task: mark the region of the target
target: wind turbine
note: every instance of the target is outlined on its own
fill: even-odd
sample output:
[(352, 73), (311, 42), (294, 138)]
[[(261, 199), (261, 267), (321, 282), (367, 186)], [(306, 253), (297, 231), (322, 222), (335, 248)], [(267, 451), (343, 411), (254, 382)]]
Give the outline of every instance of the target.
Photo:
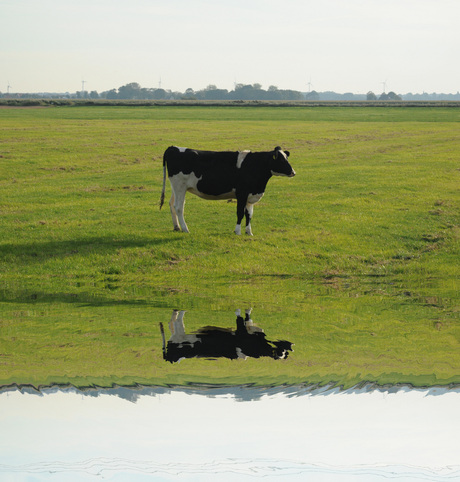
[(10, 90), (11, 86), (8, 80), (7, 87), (7, 94), (9, 95)]
[(310, 94), (312, 85), (311, 80), (311, 76), (310, 79), (308, 83), (307, 82), (308, 87), (308, 91)]
[(386, 93), (386, 86), (387, 80), (383, 81), (385, 82), (381, 82), (383, 86), (383, 93)]

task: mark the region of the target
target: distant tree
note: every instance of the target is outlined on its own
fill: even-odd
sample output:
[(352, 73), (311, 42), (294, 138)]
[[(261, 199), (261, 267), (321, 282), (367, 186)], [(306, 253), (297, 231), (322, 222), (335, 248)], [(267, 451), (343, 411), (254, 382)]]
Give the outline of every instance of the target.
[(118, 89), (118, 98), (121, 99), (138, 99), (142, 97), (141, 94), (141, 86), (137, 83), (130, 83), (123, 86)]
[(349, 92), (342, 94), (342, 100), (348, 101), (355, 100), (355, 95), (353, 93)]
[(281, 100), (287, 100), (291, 101), (304, 100), (304, 97), (302, 93), (298, 91), (290, 90), (281, 90), (277, 91), (281, 94)]
[(139, 98), (141, 99), (150, 100), (155, 98), (155, 89), (151, 88), (143, 88), (141, 89), (140, 90), (140, 94)]
[(366, 100), (367, 99), (369, 101), (373, 101), (377, 100), (377, 96), (371, 91), (370, 90), (367, 94)]
[(195, 91), (191, 88), (187, 88), (189, 89), (186, 89), (185, 94), (181, 96), (182, 99), (187, 100), (192, 100), (196, 99)]
[(91, 91), (89, 95), (90, 98), (93, 99), (98, 99), (99, 97), (99, 95), (97, 91)]
[[(208, 86), (206, 89), (196, 92), (196, 97), (197, 99), (206, 100), (224, 100), (228, 98), (228, 91), (225, 89), (218, 89), (217, 87), (213, 86)], [(216, 87), (212, 89), (208, 87)]]
[(253, 88), (256, 90), (262, 90), (262, 85), (258, 83), (254, 83), (256, 84), (253, 84)]
[(320, 99), (320, 95), (314, 90), (312, 91), (307, 93), (306, 96), (306, 100), (313, 101), (319, 101)]
[(271, 85), (266, 93), (266, 99), (269, 100), (282, 100), (283, 98), (283, 91), (279, 90), (277, 86)]
[(396, 100), (394, 101), (402, 100), (401, 96), (398, 95), (394, 92), (392, 91), (387, 94), (388, 98), (388, 100)]
[(237, 84), (233, 93), (232, 92), (232, 97), (236, 100), (254, 100), (254, 86), (250, 85)]
[(116, 99), (118, 98), (118, 94), (116, 89), (111, 89), (111, 90), (106, 92), (105, 94), (105, 98), (111, 100)]
[(152, 96), (153, 99), (162, 100), (166, 99), (168, 96), (168, 94), (166, 90), (162, 89), (153, 89)]
[(386, 93), (382, 93), (379, 98), (379, 100), (385, 100), (398, 101), (402, 100), (402, 97), (391, 91), (392, 92)]

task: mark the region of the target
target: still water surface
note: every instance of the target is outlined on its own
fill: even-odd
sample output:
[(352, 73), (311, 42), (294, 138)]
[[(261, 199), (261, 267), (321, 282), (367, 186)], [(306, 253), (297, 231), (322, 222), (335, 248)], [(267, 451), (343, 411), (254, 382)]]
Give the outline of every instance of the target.
[[(105, 480), (126, 481), (208, 480), (381, 481), (460, 480), (460, 389), (458, 383), (458, 336), (454, 303), (397, 293), (372, 292), (358, 296), (352, 292), (341, 295), (311, 294), (294, 304), (259, 306), (250, 313), (219, 305), (210, 310), (205, 300), (185, 313), (157, 301), (135, 303), (28, 299), (9, 301), (3, 315), (3, 391), (0, 387), (0, 482)], [(124, 387), (108, 389), (82, 387), (115, 385)], [(410, 389), (416, 384), (431, 388)], [(139, 385), (157, 388), (128, 388)], [(38, 391), (31, 386), (48, 386)]]
[(380, 481), (390, 479), (408, 481), (431, 480), (460, 480), (460, 389), (413, 389), (398, 387), (384, 389), (369, 387), (344, 391), (331, 388), (313, 389), (298, 387), (265, 389), (248, 387), (175, 389), (161, 388), (88, 390), (80, 391), (73, 388), (48, 388), (38, 392), (31, 389), (8, 389), (0, 393), (0, 481), (157, 480), (236, 480)]

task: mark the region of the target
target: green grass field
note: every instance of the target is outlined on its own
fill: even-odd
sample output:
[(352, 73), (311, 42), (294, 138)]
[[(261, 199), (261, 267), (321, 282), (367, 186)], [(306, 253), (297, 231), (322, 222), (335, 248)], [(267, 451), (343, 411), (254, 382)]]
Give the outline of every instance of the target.
[[(460, 177), (460, 109), (437, 107), (170, 107), (79, 107), (0, 108), (0, 385), (49, 385), (55, 383), (86, 385), (246, 384), (271, 385), (333, 382), (347, 387), (361, 383), (431, 385), (460, 383), (459, 249)], [(162, 154), (169, 145), (222, 150), (272, 150), (277, 144), (290, 151), (296, 178), (272, 178), (262, 201), (254, 207), (253, 237), (235, 237), (236, 203), (204, 201), (188, 194), (185, 215), (191, 234), (173, 233), (169, 208), (157, 209), (162, 185)], [(288, 360), (254, 359), (242, 361), (192, 359), (172, 365), (163, 361), (159, 322), (167, 324), (173, 308), (185, 309), (188, 332), (209, 324), (234, 327), (234, 309), (253, 306), (253, 321), (264, 329), (269, 339), (285, 338), (296, 344)]]

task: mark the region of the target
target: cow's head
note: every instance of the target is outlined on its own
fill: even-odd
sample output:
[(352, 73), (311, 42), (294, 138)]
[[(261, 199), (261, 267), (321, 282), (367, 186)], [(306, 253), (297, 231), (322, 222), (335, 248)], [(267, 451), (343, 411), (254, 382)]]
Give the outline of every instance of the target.
[(279, 146), (274, 149), (270, 162), (270, 168), (273, 175), (293, 177), (296, 173), (288, 161), (288, 158), (290, 154), (289, 151), (283, 151)]

